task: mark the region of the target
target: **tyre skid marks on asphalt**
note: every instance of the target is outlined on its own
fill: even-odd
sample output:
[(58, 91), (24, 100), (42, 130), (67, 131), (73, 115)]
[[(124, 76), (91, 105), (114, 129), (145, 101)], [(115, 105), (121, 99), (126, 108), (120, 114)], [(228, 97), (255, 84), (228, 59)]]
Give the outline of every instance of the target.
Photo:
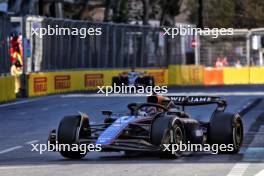
[(45, 107), (40, 109), (43, 111), (48, 111), (50, 109), (46, 107)]
[(23, 111), (21, 112), (20, 112), (17, 114), (22, 116), (26, 114), (28, 112)]
[[(244, 144), (245, 146), (241, 152), (243, 153), (243, 157), (242, 161), (247, 162), (261, 161), (262, 163), (264, 160), (263, 155), (264, 151), (263, 147), (254, 147), (254, 146), (257, 142), (258, 133), (263, 133), (264, 129), (264, 126), (261, 126), (261, 124), (255, 124), (253, 123), (250, 128), (246, 135), (250, 135), (252, 138), (247, 145)], [(247, 163), (237, 163), (232, 169), (228, 175), (226, 176), (242, 176), (249, 166), (251, 164)], [(263, 170), (258, 173), (254, 176), (263, 176), (264, 174), (264, 170)], [(258, 121), (260, 121), (259, 118), (264, 115), (264, 114), (262, 114), (256, 119), (255, 123)], [(262, 143), (264, 142), (262, 141), (261, 141)], [(254, 134), (256, 135), (251, 135)]]
[(264, 150), (263, 145), (264, 147), (264, 140), (263, 142), (264, 136), (263, 138), (264, 125), (261, 125), (261, 124), (257, 126), (258, 130), (259, 131), (254, 131), (255, 135), (253, 136), (251, 141), (244, 153), (244, 156), (243, 161), (249, 162), (252, 161), (259, 161), (263, 162), (264, 160)]

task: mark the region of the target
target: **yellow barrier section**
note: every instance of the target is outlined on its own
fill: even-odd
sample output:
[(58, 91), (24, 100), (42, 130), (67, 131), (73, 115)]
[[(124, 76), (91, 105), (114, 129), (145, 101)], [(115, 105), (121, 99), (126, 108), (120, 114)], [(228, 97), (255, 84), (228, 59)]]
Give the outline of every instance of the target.
[(223, 69), (223, 78), (224, 84), (228, 85), (229, 84), (249, 84), (250, 82), (250, 69), (249, 67), (245, 67), (237, 68), (228, 67)]
[[(35, 96), (76, 91), (89, 90), (98, 90), (97, 86), (108, 86), (112, 85), (112, 77), (116, 76), (125, 71), (126, 72), (131, 71), (128, 69), (123, 69), (121, 70), (95, 70), (73, 71), (57, 72), (37, 73), (33, 73), (29, 74), (28, 79), (29, 85), (29, 96)], [(160, 86), (165, 85), (211, 85), (204, 80), (215, 80), (217, 75), (213, 74), (205, 74), (206, 70), (204, 66), (198, 65), (171, 65), (166, 69), (137, 69), (136, 71), (143, 71), (148, 73), (153, 76), (155, 80), (155, 84)], [(223, 68), (219, 74), (221, 76), (221, 81), (214, 83), (214, 85), (237, 84), (259, 84), (264, 83), (264, 67), (250, 67), (237, 68), (227, 67)], [(14, 93), (11, 94), (14, 88), (8, 88), (8, 90), (4, 90), (2, 85), (7, 84), (8, 79), (4, 77), (0, 77), (0, 83), (1, 87), (0, 92), (0, 101), (7, 101), (6, 94), (10, 97), (14, 97)], [(14, 81), (12, 76), (10, 82)], [(15, 85), (12, 83), (8, 83), (9, 85)], [(11, 90), (12, 89), (8, 94), (7, 91)]]
[(4, 102), (5, 101), (4, 90), (5, 92), (5, 87), (4, 80), (5, 82), (5, 77), (0, 77), (0, 102)]
[(193, 85), (203, 85), (204, 79), (204, 66), (198, 65), (194, 65), (190, 66), (189, 70), (190, 76), (190, 84)]
[(140, 70), (135, 70), (138, 71), (146, 72), (150, 75), (153, 76), (155, 81), (155, 85), (159, 86), (168, 85), (168, 69), (153, 69), (147, 70), (141, 69), (143, 70), (138, 69)]
[(2, 76), (4, 77), (0, 77), (0, 103), (9, 101), (14, 100), (16, 99), (15, 88), (15, 78), (12, 76)]
[(74, 71), (70, 72), (57, 72), (37, 73), (33, 73), (29, 74), (28, 79), (28, 96), (37, 96), (56, 93), (61, 93), (74, 91), (85, 90), (94, 90), (98, 87), (96, 86), (101, 86), (105, 85), (105, 79), (106, 79), (102, 71)]
[(170, 65), (168, 70), (168, 84), (171, 85), (203, 85), (204, 79), (204, 66), (198, 65)]
[[(74, 71), (58, 72), (36, 73), (32, 73), (28, 75), (28, 93), (29, 97), (33, 96), (48, 95), (46, 94), (60, 93), (76, 91), (89, 90), (98, 90), (97, 86), (112, 86), (112, 76), (116, 76), (125, 71), (130, 71), (128, 70), (89, 70), (87, 71)], [(156, 80), (156, 85), (168, 85), (168, 69), (152, 69), (150, 70), (136, 70), (139, 71), (147, 71), (150, 75), (154, 76), (155, 82)]]
[(178, 65), (169, 65), (168, 70), (168, 85), (171, 86), (178, 84), (177, 83), (176, 74), (177, 76), (176, 71), (179, 69), (176, 69), (180, 66)]
[(253, 84), (263, 84), (264, 82), (264, 75), (263, 77), (264, 73), (264, 68), (262, 67), (251, 67), (250, 70), (250, 83)]

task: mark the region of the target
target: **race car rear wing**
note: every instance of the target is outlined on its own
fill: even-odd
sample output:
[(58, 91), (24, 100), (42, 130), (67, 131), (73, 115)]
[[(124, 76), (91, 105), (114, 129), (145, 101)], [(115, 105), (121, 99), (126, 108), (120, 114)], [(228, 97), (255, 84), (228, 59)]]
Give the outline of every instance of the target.
[(171, 105), (172, 104), (178, 106), (182, 106), (183, 112), (185, 108), (183, 107), (188, 106), (204, 105), (213, 104), (217, 104), (216, 111), (224, 111), (227, 105), (225, 99), (219, 97), (209, 96), (166, 96), (152, 95), (147, 98), (147, 102), (150, 103), (155, 103), (162, 104), (167, 107)]
[(213, 104), (217, 104), (219, 106), (224, 107), (222, 106), (226, 107), (226, 102), (223, 98), (210, 96), (170, 96), (168, 97), (175, 105), (186, 106), (204, 105)]

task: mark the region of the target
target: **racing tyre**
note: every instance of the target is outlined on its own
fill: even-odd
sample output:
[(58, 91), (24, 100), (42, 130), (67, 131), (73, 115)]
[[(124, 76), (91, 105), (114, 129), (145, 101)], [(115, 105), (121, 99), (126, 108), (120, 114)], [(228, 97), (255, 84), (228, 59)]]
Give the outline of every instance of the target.
[(218, 112), (211, 118), (210, 122), (209, 141), (211, 145), (213, 144), (217, 144), (219, 145), (224, 144), (228, 146), (232, 146), (233, 147), (228, 147), (226, 151), (218, 151), (221, 153), (238, 153), (243, 142), (243, 124), (240, 116), (238, 113), (234, 114), (223, 112)]
[(178, 150), (174, 150), (174, 153), (171, 152), (173, 151), (169, 151), (165, 148), (164, 144), (169, 144), (169, 148), (170, 150), (175, 149), (172, 144), (176, 144), (179, 146), (180, 143), (184, 143), (185, 141), (185, 134), (184, 129), (182, 124), (176, 116), (161, 115), (154, 120), (152, 124), (151, 131), (151, 138), (152, 144), (156, 145), (161, 147), (161, 151), (160, 156), (163, 158), (176, 158), (181, 156), (182, 152)]
[[(78, 144), (78, 139), (79, 141), (80, 136), (87, 136), (91, 135), (90, 127), (89, 126), (89, 122), (88, 118), (79, 116), (65, 116), (61, 121), (59, 125), (57, 137), (59, 145), (60, 144), (69, 144), (71, 147), (73, 143), (74, 145)], [(63, 157), (71, 159), (80, 159), (84, 157), (87, 153), (83, 153), (82, 151), (74, 151), (66, 150), (64, 151), (60, 151), (60, 153)]]

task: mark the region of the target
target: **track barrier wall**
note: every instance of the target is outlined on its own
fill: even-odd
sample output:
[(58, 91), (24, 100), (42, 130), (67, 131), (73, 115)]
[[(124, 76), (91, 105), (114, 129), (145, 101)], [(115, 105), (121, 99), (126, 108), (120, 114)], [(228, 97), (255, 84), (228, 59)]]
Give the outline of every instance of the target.
[(253, 84), (263, 84), (264, 82), (264, 68), (262, 67), (252, 67), (251, 66), (249, 75), (250, 83)]
[[(28, 97), (37, 96), (51, 94), (59, 93), (63, 93), (77, 91), (94, 90), (98, 90), (97, 86), (112, 86), (112, 77), (117, 75), (125, 71), (130, 71), (129, 70), (122, 70), (99, 70), (77, 71), (53, 72), (30, 73), (28, 76)], [(155, 82), (156, 80), (156, 85), (168, 85), (168, 69), (154, 69), (146, 70), (140, 69), (136, 71), (145, 71), (154, 76)]]
[(0, 103), (11, 101), (16, 99), (15, 88), (15, 77), (11, 76), (0, 76)]
[[(232, 67), (228, 67), (220, 69), (216, 68), (206, 67), (199, 65), (171, 65), (166, 69), (139, 69), (136, 71), (145, 71), (154, 76), (156, 85), (182, 86), (203, 85), (207, 86), (216, 85), (224, 85), (247, 84), (264, 84), (264, 67), (244, 67), (238, 68)], [(112, 77), (117, 75), (125, 71), (129, 71), (127, 68), (122, 70), (92, 70), (76, 71), (54, 72), (50, 72), (30, 73), (28, 76), (28, 93), (29, 97), (36, 96), (59, 93), (63, 93), (77, 91), (94, 90), (98, 90), (97, 86), (108, 86), (112, 85)]]
[(223, 69), (218, 69), (209, 67), (204, 69), (204, 85), (222, 85), (224, 84), (223, 75)]
[(170, 65), (169, 68), (168, 75), (169, 84), (170, 86), (177, 85), (203, 85), (204, 79), (204, 66), (196, 65)]
[(226, 85), (247, 84), (264, 84), (264, 67), (242, 67), (238, 68), (234, 67), (216, 68), (208, 67), (193, 65), (170, 65), (168, 71), (168, 78), (169, 84), (167, 84), (171, 86), (200, 85), (210, 86), (213, 85)]
[(244, 84), (249, 84), (250, 82), (250, 68), (248, 67), (235, 68), (229, 67), (231, 68), (224, 68), (223, 71), (223, 77), (224, 83), (225, 85)]

